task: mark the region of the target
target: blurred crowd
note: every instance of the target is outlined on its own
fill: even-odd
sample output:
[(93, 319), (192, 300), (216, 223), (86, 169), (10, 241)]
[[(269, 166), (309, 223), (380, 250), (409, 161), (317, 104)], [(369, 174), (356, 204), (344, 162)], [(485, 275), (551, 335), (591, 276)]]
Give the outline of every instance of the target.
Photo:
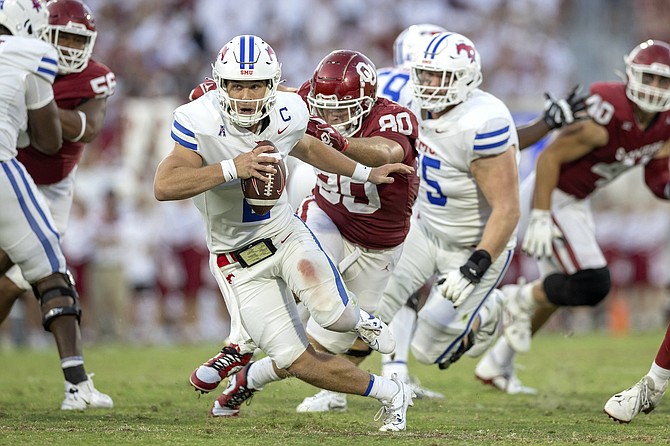
[[(223, 340), (228, 332), (227, 314), (208, 269), (204, 230), (197, 210), (187, 202), (159, 203), (153, 198), (151, 182), (158, 162), (173, 147), (170, 132), (173, 109), (186, 101), (189, 91), (211, 72), (210, 65), (221, 46), (237, 34), (250, 33), (262, 36), (277, 51), (286, 85), (297, 86), (309, 78), (320, 59), (335, 48), (352, 48), (366, 53), (380, 68), (392, 64), (392, 42), (403, 29), (414, 23), (435, 23), (472, 38), (482, 56), (484, 79), (483, 88), (503, 99), (522, 122), (541, 111), (544, 90), (562, 96), (575, 84), (615, 78), (615, 70), (623, 70), (622, 57), (644, 38), (670, 39), (670, 3), (663, 0), (468, 0), (285, 0), (281, 2), (216, 0), (85, 0), (95, 14), (98, 30), (94, 58), (108, 65), (117, 76), (117, 90), (110, 100), (104, 131), (87, 149), (77, 174), (76, 200), (64, 248), (77, 279), (84, 309), (84, 341), (189, 342), (205, 339)], [(619, 330), (657, 328), (663, 323), (670, 248), (670, 213), (667, 205), (650, 196), (637, 171), (622, 178), (595, 198), (600, 239), (611, 263), (616, 289), (600, 308), (563, 313), (555, 323), (574, 330), (600, 328)], [(44, 338), (38, 323), (30, 331), (20, 322), (24, 313), (38, 313), (33, 302), (25, 302), (25, 308), (17, 307), (2, 339), (34, 343)], [(506, 280), (513, 283), (521, 275), (534, 279), (533, 263), (519, 254)], [(524, 154), (522, 173), (531, 169), (536, 149)]]

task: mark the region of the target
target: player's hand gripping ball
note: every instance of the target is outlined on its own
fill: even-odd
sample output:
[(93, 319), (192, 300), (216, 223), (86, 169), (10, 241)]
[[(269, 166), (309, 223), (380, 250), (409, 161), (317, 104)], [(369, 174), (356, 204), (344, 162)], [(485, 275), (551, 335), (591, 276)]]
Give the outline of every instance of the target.
[(259, 172), (270, 180), (267, 183), (254, 177), (241, 180), (241, 186), (245, 198), (254, 213), (261, 215), (267, 214), (276, 203), (284, 191), (286, 183), (286, 167), (277, 149), (271, 141), (265, 140), (259, 142), (255, 147), (266, 146), (272, 146), (274, 150), (263, 153), (264, 156), (275, 157), (280, 161), (277, 163), (260, 163), (263, 165), (271, 165), (276, 169), (276, 173), (263, 172)]

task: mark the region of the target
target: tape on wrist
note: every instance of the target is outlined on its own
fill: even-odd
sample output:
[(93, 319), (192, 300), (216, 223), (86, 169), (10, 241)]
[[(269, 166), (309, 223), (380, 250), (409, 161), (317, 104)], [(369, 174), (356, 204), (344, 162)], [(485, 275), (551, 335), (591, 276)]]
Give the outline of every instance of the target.
[(354, 171), (351, 178), (357, 181), (367, 182), (371, 172), (371, 168), (360, 163), (357, 163)]
[(81, 129), (79, 133), (76, 137), (71, 140), (72, 142), (76, 142), (80, 140), (83, 136), (86, 130), (87, 122), (86, 114), (80, 110), (76, 110), (76, 111), (80, 118), (81, 122)]
[(222, 160), (220, 163), (225, 182), (228, 182), (238, 177), (238, 175), (234, 161), (235, 160)]

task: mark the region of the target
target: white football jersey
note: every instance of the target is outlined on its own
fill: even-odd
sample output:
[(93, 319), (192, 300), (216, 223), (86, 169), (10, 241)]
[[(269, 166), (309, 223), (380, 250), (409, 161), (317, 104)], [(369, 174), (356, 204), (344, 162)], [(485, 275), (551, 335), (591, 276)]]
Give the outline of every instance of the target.
[[(305, 133), (309, 117), (307, 108), (300, 96), (294, 93), (278, 92), (276, 104), (269, 116), (269, 125), (258, 135), (233, 124), (221, 114), (217, 93), (214, 89), (190, 103), (181, 106), (175, 110), (171, 134), (173, 139), (183, 146), (196, 152), (203, 158), (205, 165), (217, 164), (226, 159), (232, 159), (251, 150), (262, 140), (269, 140), (273, 142), (284, 160)], [(288, 226), (288, 222), (294, 217), (285, 192), (269, 213), (261, 216), (253, 213), (244, 198), (239, 178), (209, 190), (193, 198), (204, 219), (208, 234), (207, 241), (210, 252), (217, 253), (234, 251), (258, 239), (272, 237)]]
[(27, 110), (38, 109), (48, 104), (53, 98), (53, 91), (50, 92), (50, 96), (36, 95), (29, 89), (35, 89), (35, 83), (26, 81), (31, 77), (36, 77), (53, 85), (58, 69), (58, 57), (57, 50), (51, 45), (38, 39), (1, 35), (0, 41), (0, 161), (7, 161), (17, 156), (17, 143), (19, 134), (26, 131), (28, 122)]
[(410, 71), (406, 69), (398, 67), (389, 67), (378, 70), (378, 82), (377, 95), (391, 100), (409, 108), (413, 98), (413, 92), (411, 86)]
[[(471, 162), (479, 158), (502, 153), (514, 146), (518, 146), (518, 137), (511, 114), (506, 106), (492, 95), (477, 88), (469, 99), (460, 104), (438, 119), (422, 119), (417, 145), (420, 155), (420, 182), (419, 193), (415, 206), (420, 221), (429, 231), (448, 245), (460, 247), (476, 246), (481, 239), (487, 221), (491, 213), (491, 208), (478, 187), (470, 170)], [(513, 248), (517, 242), (514, 235), (506, 248)], [(517, 150), (517, 164), (519, 159)]]

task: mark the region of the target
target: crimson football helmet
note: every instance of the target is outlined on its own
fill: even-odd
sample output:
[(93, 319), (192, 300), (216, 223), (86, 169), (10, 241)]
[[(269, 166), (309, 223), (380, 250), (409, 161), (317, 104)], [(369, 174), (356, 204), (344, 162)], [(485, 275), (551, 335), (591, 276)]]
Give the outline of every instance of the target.
[(318, 65), (310, 81), (310, 88), (307, 98), (311, 113), (324, 119), (340, 133), (347, 137), (356, 134), (361, 128), (363, 119), (368, 115), (377, 98), (377, 75), (375, 66), (366, 56), (359, 52), (351, 50), (336, 50), (327, 55)]
[[(434, 35), (426, 44), (418, 58), (412, 65), (411, 72), (411, 77), (413, 84), (413, 94), (422, 109), (438, 112), (443, 110), (449, 106), (460, 103), (467, 99), (471, 92), (482, 83), (481, 62), (480, 56), (472, 41), (465, 36), (455, 33), (442, 33)], [(433, 85), (432, 80), (436, 77), (440, 78), (439, 85)]]
[(44, 1), (38, 0), (5, 0), (0, 2), (0, 25), (8, 29), (12, 35), (22, 37), (29, 37), (42, 38), (48, 20)]
[[(670, 110), (670, 44), (657, 40), (648, 40), (635, 47), (624, 59), (626, 66), (627, 82), (626, 93), (628, 98), (635, 103), (643, 110), (650, 113), (659, 112)], [(650, 85), (656, 76), (658, 77), (657, 85)]]
[[(97, 34), (95, 21), (91, 11), (85, 4), (78, 0), (51, 0), (46, 4), (49, 16), (44, 39), (52, 44), (57, 48), (59, 55), (59, 74), (77, 73), (83, 71), (87, 66), (92, 54)], [(68, 34), (73, 40), (68, 39), (65, 43), (60, 43)]]
[(419, 24), (412, 25), (401, 32), (394, 41), (394, 66), (410, 69), (411, 63), (421, 56), (424, 49), (423, 45), (426, 40), (436, 34), (447, 32), (446, 28), (432, 24)]
[[(217, 92), (222, 113), (234, 123), (242, 127), (249, 127), (259, 122), (271, 112), (276, 102), (277, 88), (281, 79), (281, 65), (278, 61), (274, 50), (264, 41), (260, 37), (252, 35), (241, 35), (234, 38), (222, 47), (212, 67), (212, 76), (217, 86)], [(228, 90), (227, 81), (231, 80), (238, 81), (264, 81), (268, 84), (264, 97), (260, 99), (242, 100), (231, 99)], [(253, 113), (240, 112), (237, 107), (241, 104), (255, 104)]]

